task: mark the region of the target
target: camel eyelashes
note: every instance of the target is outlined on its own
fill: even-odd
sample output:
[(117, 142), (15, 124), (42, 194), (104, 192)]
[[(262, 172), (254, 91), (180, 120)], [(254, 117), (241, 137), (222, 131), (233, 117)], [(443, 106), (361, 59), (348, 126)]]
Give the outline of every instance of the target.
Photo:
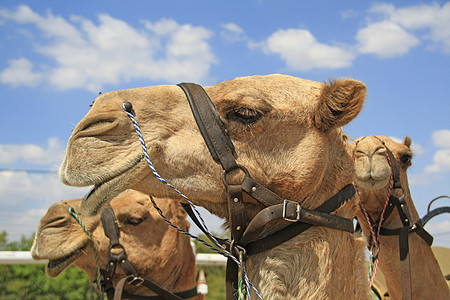
[(230, 121), (237, 121), (245, 125), (249, 125), (256, 122), (257, 121), (263, 116), (263, 112), (249, 108), (243, 107), (230, 111), (227, 115), (227, 119)]
[(136, 226), (142, 223), (145, 219), (143, 218), (126, 218), (123, 222), (124, 225), (127, 225)]

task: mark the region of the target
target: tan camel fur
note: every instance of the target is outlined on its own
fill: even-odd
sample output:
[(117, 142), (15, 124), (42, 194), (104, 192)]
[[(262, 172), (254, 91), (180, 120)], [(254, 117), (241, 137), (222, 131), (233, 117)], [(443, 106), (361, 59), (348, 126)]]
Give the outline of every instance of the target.
[[(181, 234), (166, 224), (156, 211), (150, 201), (149, 196), (129, 189), (110, 202), (116, 216), (120, 233), (119, 241), (124, 247), (129, 260), (141, 276), (153, 281), (169, 291), (176, 292), (187, 290), (195, 287), (196, 283), (195, 257), (191, 246), (189, 237)], [(79, 212), (82, 199), (74, 199), (59, 202), (51, 206), (40, 222), (31, 252), (34, 259), (48, 259), (49, 263), (46, 267), (46, 273), (51, 277), (56, 277), (72, 263), (89, 275), (90, 280), (96, 280), (97, 272), (93, 249), (90, 239), (76, 220), (69, 212), (67, 208), (72, 207)], [(100, 268), (105, 269), (109, 258), (109, 240), (105, 235), (101, 220), (99, 215), (87, 216), (77, 213), (92, 236), (98, 252)], [(186, 213), (177, 201), (165, 199), (155, 199), (158, 205), (172, 222), (184, 230), (189, 230), (189, 224), (186, 220)], [(153, 295), (154, 293), (143, 287), (137, 288), (128, 286), (125, 291), (140, 295)], [(122, 278), (126, 276), (122, 268), (118, 265), (115, 272), (114, 285)]]
[[(383, 140), (395, 157), (400, 171), (400, 180), (405, 193), (405, 198), (410, 214), (411, 222), (415, 223), (420, 219), (411, 197), (406, 170), (411, 165), (412, 152), (410, 148), (411, 142), (410, 137), (405, 137), (403, 143), (398, 143), (385, 136), (369, 136), (358, 139), (350, 145), (351, 152), (355, 153), (355, 182), (361, 198), (361, 202), (371, 217), (376, 220), (382, 211), (388, 194), (391, 171), (386, 155), (386, 149), (379, 140)], [(409, 245), (412, 282), (412, 293), (413, 299), (450, 299), (449, 289), (436, 259), (430, 246), (420, 237), (412, 232), (409, 236)], [(390, 299), (402, 299), (402, 284), (400, 274), (398, 236), (381, 236), (379, 238), (380, 245), (379, 260), (379, 266), (385, 277)], [(392, 214), (382, 223), (383, 227), (390, 228), (403, 227), (396, 209)], [(364, 216), (360, 212), (358, 219), (365, 235), (370, 237), (370, 230)]]
[[(321, 83), (279, 74), (238, 78), (205, 88), (225, 125), (236, 148), (237, 162), (247, 168), (251, 177), (284, 198), (299, 202), (304, 208), (314, 209), (353, 181), (353, 161), (347, 150), (346, 136), (340, 128), (358, 115), (366, 95), (366, 86), (358, 81), (348, 79)], [(85, 213), (96, 213), (101, 206), (122, 190), (131, 188), (159, 197), (181, 198), (155, 178), (145, 161), (139, 141), (129, 117), (121, 108), (124, 101), (130, 102), (148, 147), (150, 156), (158, 172), (197, 204), (220, 217), (228, 218), (226, 192), (222, 179), (222, 167), (213, 161), (196, 124), (185, 95), (178, 86), (154, 86), (105, 93), (97, 98), (85, 118), (78, 124), (69, 140), (65, 158), (60, 170), (60, 178), (65, 184), (77, 186), (95, 185), (95, 189), (89, 196), (83, 206)], [(361, 236), (323, 227), (313, 227), (296, 237), (272, 249), (250, 257), (246, 264), (250, 280), (265, 299), (367, 299), (369, 295), (368, 277), (364, 265), (364, 248), (366, 244)], [(248, 221), (264, 207), (245, 194), (244, 201)], [(337, 215), (352, 218), (357, 210), (357, 196), (337, 210)], [(236, 172), (229, 180), (240, 180), (243, 172)]]

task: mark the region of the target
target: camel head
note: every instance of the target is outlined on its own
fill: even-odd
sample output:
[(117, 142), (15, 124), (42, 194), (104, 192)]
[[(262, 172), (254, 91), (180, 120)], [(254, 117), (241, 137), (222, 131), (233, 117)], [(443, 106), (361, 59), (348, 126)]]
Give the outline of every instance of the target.
[[(110, 204), (115, 214), (120, 232), (119, 241), (124, 247), (128, 259), (140, 275), (156, 282), (169, 289), (178, 287), (178, 291), (185, 288), (192, 288), (195, 281), (195, 259), (189, 238), (168, 226), (155, 210), (147, 195), (134, 191), (128, 190), (112, 200)], [(73, 207), (86, 228), (91, 234), (98, 252), (99, 266), (104, 270), (108, 262), (110, 241), (105, 235), (101, 220), (99, 215), (86, 216), (78, 212), (83, 199), (74, 199), (59, 202), (51, 206), (44, 217), (40, 221), (31, 252), (34, 259), (38, 260), (45, 259), (49, 260), (46, 269), (47, 276), (56, 277), (69, 266), (73, 264), (81, 269), (89, 276), (90, 280), (95, 280), (97, 275), (96, 263), (91, 240), (76, 219), (69, 212), (69, 207)], [(181, 228), (187, 231), (189, 227), (185, 212), (177, 201), (162, 199), (154, 199), (163, 211), (168, 219)], [(115, 272), (114, 285), (120, 279), (126, 276), (122, 269), (118, 266)], [(187, 277), (179, 273), (186, 270), (190, 271)]]
[[(392, 170), (388, 160), (386, 146), (393, 154), (400, 173), (400, 181), (405, 194), (405, 199), (411, 212), (417, 214), (411, 199), (407, 175), (407, 170), (411, 163), (413, 154), (410, 148), (411, 144), (411, 139), (406, 136), (401, 144), (385, 136), (368, 136), (359, 138), (349, 145), (355, 161), (355, 171), (354, 180), (361, 197), (361, 201), (369, 213), (373, 216), (378, 216), (382, 211), (385, 204), (391, 180), (391, 174)], [(395, 193), (401, 193), (401, 191), (392, 191)], [(418, 220), (418, 215), (414, 219)], [(384, 141), (386, 148), (382, 143)]]
[[(322, 198), (332, 195), (352, 180), (352, 159), (346, 152), (346, 142), (341, 127), (357, 116), (362, 106), (366, 93), (366, 86), (358, 81), (347, 79), (333, 81), (329, 83), (320, 83), (284, 75), (269, 75), (238, 78), (205, 88), (226, 128), (236, 150), (237, 163), (246, 167), (251, 177), (283, 197), (301, 202), (307, 207), (317, 207)], [(144, 157), (141, 146), (132, 123), (122, 108), (123, 102), (129, 102), (147, 145), (150, 158), (159, 174), (193, 201), (221, 217), (227, 217), (226, 194), (222, 179), (222, 169), (211, 157), (197, 126), (185, 95), (179, 86), (153, 86), (109, 92), (99, 96), (88, 113), (75, 128), (69, 140), (65, 158), (60, 170), (60, 178), (66, 184), (74, 186), (95, 185), (81, 207), (84, 214), (94, 214), (115, 195), (128, 188), (134, 189), (159, 197), (181, 198), (168, 187), (160, 183), (151, 172)], [(253, 211), (260, 209), (255, 200), (243, 198), (248, 207), (254, 207)], [(235, 177), (243, 176), (237, 170)]]

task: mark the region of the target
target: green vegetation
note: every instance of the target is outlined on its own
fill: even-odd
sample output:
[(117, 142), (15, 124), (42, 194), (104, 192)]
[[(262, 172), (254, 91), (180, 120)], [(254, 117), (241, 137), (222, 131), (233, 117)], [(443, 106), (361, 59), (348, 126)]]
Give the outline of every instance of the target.
[[(76, 267), (70, 267), (56, 278), (51, 278), (46, 275), (44, 269), (44, 265), (0, 265), (0, 300), (14, 300), (18, 299), (49, 300), (60, 299), (62, 300), (95, 299), (99, 298), (94, 286), (89, 280), (88, 276)], [(225, 266), (198, 266), (197, 271), (202, 267), (205, 271), (208, 287), (207, 300), (221, 300), (225, 298)], [(4, 231), (0, 233), (0, 251), (26, 251), (30, 250), (34, 239), (34, 235), (27, 238), (23, 236), (19, 241), (8, 242), (7, 237), (7, 233)], [(209, 253), (214, 251), (199, 243), (196, 243), (196, 253)]]
[[(0, 265), (0, 300), (30, 299), (37, 300), (52, 300), (57, 299), (66, 300), (90, 299), (100, 299), (94, 285), (89, 280), (86, 274), (74, 267), (70, 267), (56, 278), (50, 278), (45, 274), (44, 265)], [(197, 266), (197, 271), (203, 268), (205, 272), (208, 286), (207, 300), (220, 300), (225, 299), (225, 266)], [(33, 242), (34, 235), (27, 238), (23, 237), (18, 241), (7, 243), (7, 232), (0, 232), (0, 251), (26, 251), (30, 250)], [(195, 242), (196, 253), (216, 253), (199, 242)], [(372, 299), (380, 299), (376, 294), (372, 291)], [(203, 240), (208, 241), (205, 236), (200, 236)]]
[[(4, 300), (29, 299), (43, 300), (58, 299), (71, 299), (75, 300), (80, 299), (97, 299), (97, 296), (87, 276), (80, 270), (74, 267), (69, 268), (56, 278), (49, 278), (44, 271), (44, 265), (0, 265), (0, 299)], [(3, 231), (0, 235), (0, 251), (29, 251), (33, 242), (34, 234), (28, 238), (22, 237), (19, 241), (7, 243), (7, 233)]]

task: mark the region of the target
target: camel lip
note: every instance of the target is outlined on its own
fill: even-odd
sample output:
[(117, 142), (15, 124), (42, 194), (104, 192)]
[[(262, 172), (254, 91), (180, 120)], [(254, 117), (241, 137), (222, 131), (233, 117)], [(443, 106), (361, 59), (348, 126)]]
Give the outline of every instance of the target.
[(83, 201), (87, 201), (90, 196), (96, 191), (101, 184), (97, 184), (93, 186), (83, 198)]
[(384, 183), (385, 179), (385, 178), (380, 179), (376, 179), (372, 177), (369, 178), (365, 180), (357, 180), (356, 183), (358, 186), (367, 188), (374, 189), (383, 188), (386, 184)]
[(127, 188), (124, 182), (127, 182), (127, 179), (134, 168), (145, 158), (144, 154), (137, 156), (134, 160), (130, 161), (126, 168), (123, 170), (101, 182), (95, 183), (93, 187), (89, 191), (83, 198), (81, 205), (81, 211), (88, 214), (88, 215), (97, 213), (102, 206), (109, 201), (119, 193)]
[(75, 250), (66, 256), (55, 259), (49, 259), (49, 261), (46, 266), (45, 270), (48, 276), (52, 277), (56, 277), (68, 267), (78, 258), (84, 253), (84, 249), (86, 248), (86, 245)]

